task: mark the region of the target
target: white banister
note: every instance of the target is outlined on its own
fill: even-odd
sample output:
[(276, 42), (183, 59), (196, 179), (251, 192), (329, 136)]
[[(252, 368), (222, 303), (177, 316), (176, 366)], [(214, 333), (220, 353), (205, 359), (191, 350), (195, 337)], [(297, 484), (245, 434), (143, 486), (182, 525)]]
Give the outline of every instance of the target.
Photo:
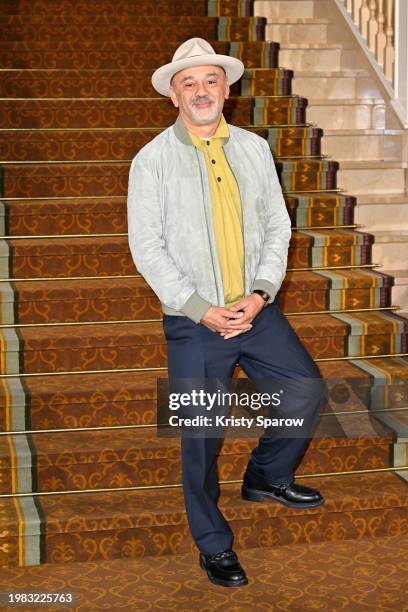
[(395, 5), (402, 0), (343, 0), (343, 3), (366, 42), (370, 50), (375, 56), (378, 63), (382, 68), (387, 79), (393, 83), (393, 66), (395, 54), (394, 39), (394, 23)]
[(360, 44), (366, 43), (367, 53), (371, 52), (392, 93), (392, 104), (406, 127), (408, 127), (408, 46), (407, 42), (408, 34), (408, 0), (336, 0), (338, 7), (341, 3), (363, 39)]
[(407, 42), (408, 24), (408, 11), (407, 0), (395, 0), (394, 14), (395, 28), (395, 42), (393, 46), (395, 47), (395, 59), (393, 73), (393, 88), (395, 92), (396, 102), (404, 113), (406, 122), (408, 126), (408, 46)]

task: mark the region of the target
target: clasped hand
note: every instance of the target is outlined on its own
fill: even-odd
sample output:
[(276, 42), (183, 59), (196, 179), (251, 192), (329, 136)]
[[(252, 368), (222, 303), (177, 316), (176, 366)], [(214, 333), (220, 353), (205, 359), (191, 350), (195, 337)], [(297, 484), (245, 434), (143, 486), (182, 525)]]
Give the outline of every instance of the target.
[(252, 321), (263, 308), (265, 306), (265, 302), (259, 294), (255, 293), (241, 299), (241, 300), (229, 308), (215, 306), (211, 306), (200, 321), (200, 323), (204, 324), (211, 330), (218, 333), (226, 339), (231, 338), (249, 330), (252, 328)]

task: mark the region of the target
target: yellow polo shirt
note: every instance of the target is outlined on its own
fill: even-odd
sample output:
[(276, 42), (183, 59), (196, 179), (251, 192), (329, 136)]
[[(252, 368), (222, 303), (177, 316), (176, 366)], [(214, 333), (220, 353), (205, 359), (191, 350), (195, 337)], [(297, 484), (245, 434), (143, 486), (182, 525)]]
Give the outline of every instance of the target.
[(244, 296), (244, 245), (241, 201), (239, 189), (234, 175), (227, 161), (223, 148), (224, 138), (229, 136), (228, 124), (222, 114), (216, 133), (211, 138), (205, 139), (188, 132), (193, 144), (204, 153), (208, 174), (211, 193), (213, 218), (217, 249), (223, 283), (225, 307), (229, 308)]

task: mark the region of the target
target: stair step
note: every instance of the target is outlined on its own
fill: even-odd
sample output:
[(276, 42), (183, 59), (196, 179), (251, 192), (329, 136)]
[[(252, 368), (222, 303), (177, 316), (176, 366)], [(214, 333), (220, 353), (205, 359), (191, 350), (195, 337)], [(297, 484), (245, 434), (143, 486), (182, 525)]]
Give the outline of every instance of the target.
[[(0, 128), (29, 129), (35, 125), (37, 129), (56, 128), (142, 128), (166, 128), (177, 119), (177, 108), (169, 106), (168, 98), (160, 99), (153, 98), (127, 99), (87, 99), (83, 98), (61, 99), (0, 99)], [(276, 98), (266, 97), (229, 98), (225, 104), (225, 117), (229, 123), (241, 125), (291, 125), (305, 122), (307, 100), (294, 96)], [(115, 113), (112, 113), (112, 100), (115, 100)]]
[[(194, 551), (185, 515), (182, 488), (171, 488), (37, 496), (35, 505), (33, 498), (4, 498), (3, 504), (7, 527), (0, 536), (6, 546), (2, 546), (2, 565), (14, 566), (41, 563), (68, 563), (79, 561), (171, 555)], [(285, 544), (314, 543), (343, 540), (364, 540), (373, 537), (373, 523), (376, 538), (386, 536), (395, 531), (400, 535), (406, 532), (405, 519), (408, 503), (408, 490), (405, 482), (392, 473), (371, 473), (299, 479), (300, 483), (319, 489), (326, 500), (325, 505), (312, 509), (290, 509), (278, 503), (266, 502), (261, 505), (240, 499), (240, 484), (222, 484), (219, 506), (234, 532), (236, 550), (258, 547), (275, 549)], [(26, 533), (23, 538), (18, 538), (18, 533)]]
[[(182, 483), (179, 434), (171, 432), (171, 438), (160, 437), (155, 427), (144, 427), (137, 429), (108, 429), (104, 431), (90, 431), (38, 433), (31, 434), (29, 440), (29, 452), (27, 452), (27, 439), (24, 435), (0, 436), (0, 472), (1, 478), (0, 493), (56, 492), (107, 488), (178, 485)], [(370, 414), (354, 414), (350, 412), (346, 416), (324, 415), (320, 417), (312, 441), (307, 449), (297, 470), (297, 476), (329, 474), (392, 467), (391, 456), (392, 433)], [(264, 429), (253, 425), (247, 428), (237, 426), (229, 428), (219, 453), (218, 472), (221, 481), (230, 481), (242, 478), (251, 453)], [(244, 410), (245, 416), (256, 420), (257, 414), (250, 410)], [(342, 429), (342, 423), (354, 434), (349, 435)]]
[[(0, 229), (2, 235), (28, 236), (111, 233), (127, 233), (126, 195), (118, 197), (62, 198), (38, 199), (33, 198), (9, 200), (5, 199), (0, 202)], [(294, 227), (309, 227), (353, 224), (353, 217), (356, 200), (354, 196), (345, 196), (340, 193), (298, 194), (295, 195), (284, 194), (286, 205)]]
[[(116, 38), (93, 43), (89, 41), (85, 44), (80, 41), (67, 42), (64, 38), (58, 41), (35, 41), (31, 40), (8, 42), (0, 41), (0, 64), (3, 68), (38, 69), (93, 69), (149, 69), (153, 70), (169, 61), (169, 52), (163, 42), (150, 40), (141, 42), (130, 38), (126, 41), (119, 42)], [(207, 39), (217, 53), (236, 57), (242, 60), (246, 68), (277, 68), (279, 44), (271, 41), (256, 40), (252, 41), (226, 41), (216, 40), (212, 37)]]
[[(357, 162), (363, 158), (367, 161), (371, 160), (398, 161), (403, 158), (405, 135), (403, 130), (375, 129), (342, 129), (341, 125), (337, 126), (334, 124), (332, 129), (325, 129), (322, 141), (322, 148), (325, 155), (333, 156), (343, 166), (342, 158), (355, 159)], [(353, 114), (358, 121), (358, 108), (355, 116), (353, 110), (350, 116), (352, 120)], [(327, 108), (327, 114), (333, 114), (333, 109)], [(342, 116), (347, 122), (347, 114)]]
[[(384, 100), (380, 98), (367, 98), (359, 98), (341, 99), (337, 98), (323, 99), (309, 99), (308, 104), (308, 121), (317, 122), (323, 128), (326, 136), (329, 132), (353, 130), (364, 133), (381, 131), (387, 133), (403, 134), (403, 130), (391, 130), (385, 129), (385, 120), (386, 104)], [(340, 150), (340, 158), (345, 157), (345, 150), (347, 153), (347, 146)], [(377, 159), (384, 159), (380, 150), (377, 155)], [(363, 153), (359, 153), (359, 159), (363, 158), (367, 160)], [(399, 160), (403, 157), (400, 151)]]
[[(38, 70), (17, 69), (3, 70), (0, 86), (0, 98), (65, 98), (70, 97), (91, 98), (120, 97), (124, 98), (139, 97), (162, 99), (151, 84), (152, 69), (140, 69), (134, 70), (116, 69), (106, 70), (98, 69), (90, 70), (56, 69)], [(261, 68), (259, 69), (246, 69), (242, 78), (231, 86), (231, 96), (266, 95), (287, 95), (291, 94), (290, 84), (294, 71), (283, 68)]]
[[(394, 160), (390, 161), (386, 160), (342, 160), (341, 167), (345, 169), (375, 169), (375, 170), (391, 168), (404, 168), (408, 167), (408, 162), (404, 160)], [(390, 192), (384, 191), (384, 193), (401, 193), (395, 189), (394, 192)], [(363, 192), (369, 194), (371, 192)]]
[[(265, 609), (304, 609), (305, 601), (320, 609), (335, 610), (340, 603), (352, 610), (358, 593), (358, 607), (400, 610), (404, 608), (407, 577), (405, 562), (408, 552), (408, 539), (402, 527), (397, 529), (399, 535), (388, 535), (371, 539), (325, 541), (311, 545), (299, 544), (265, 548), (259, 547), (240, 551), (239, 559), (248, 576), (249, 583), (245, 588), (245, 607), (256, 611), (260, 601)], [(94, 610), (106, 609), (121, 610), (125, 600), (128, 609), (163, 607), (181, 610), (188, 600), (190, 608), (200, 610), (214, 608), (219, 600), (219, 588), (209, 582), (206, 574), (199, 566), (197, 549), (191, 552), (169, 556), (119, 559), (59, 564), (52, 567), (52, 576), (58, 578), (59, 593), (70, 593), (74, 588), (74, 602), (77, 607), (85, 609), (89, 606), (90, 593), (98, 593), (93, 599)], [(4, 592), (24, 593), (29, 585), (32, 591), (38, 592), (50, 583), (51, 568), (47, 563), (42, 566), (20, 568), (3, 567), (0, 586)], [(223, 589), (223, 606), (229, 609), (238, 609), (235, 589)], [(370, 589), (367, 588), (367, 575), (370, 575)], [(166, 580), (158, 581), (157, 576), (166, 576)]]
[(405, 178), (407, 163), (406, 161), (381, 160), (342, 160), (340, 166), (337, 177), (337, 184), (343, 189), (359, 196), (360, 193), (370, 193), (374, 195), (377, 193), (394, 193), (396, 192), (405, 193)]
[[(334, 43), (326, 42), (302, 42), (299, 41), (291, 43), (290, 42), (280, 43), (280, 50), (288, 49), (291, 50), (297, 50), (297, 49), (305, 51), (310, 50), (324, 50), (328, 49), (332, 50), (343, 49), (352, 49), (353, 47), (349, 42), (345, 47), (343, 42), (332, 42)], [(361, 68), (357, 68), (357, 73), (365, 70)]]
[(393, 242), (404, 243), (408, 241), (408, 229), (400, 228), (399, 230), (389, 231), (381, 231), (379, 230), (372, 233), (376, 236), (376, 241), (379, 243), (389, 243)]
[(310, 18), (323, 17), (327, 16), (327, 9), (328, 9), (326, 0), (275, 0), (271, 3), (270, 0), (257, 0), (254, 4), (254, 14), (261, 16), (268, 15), (268, 18)]
[[(135, 274), (136, 270), (130, 250), (127, 236), (92, 237), (94, 236), (72, 237), (67, 236), (52, 240), (45, 238), (10, 239), (3, 242), (0, 257), (0, 277), (31, 278), (35, 272), (37, 277), (52, 277), (87, 276)], [(368, 234), (346, 229), (299, 230), (292, 232), (289, 248), (288, 268), (299, 268), (370, 264), (372, 237)]]
[(376, 256), (381, 258), (381, 261), (384, 266), (389, 267), (393, 266), (397, 268), (405, 267), (408, 260), (408, 230), (403, 227), (393, 230), (372, 230), (376, 240), (374, 249)]
[[(353, 47), (348, 44), (347, 46), (339, 44), (330, 45), (325, 43), (319, 45), (315, 44), (289, 44), (285, 42), (280, 42), (279, 57), (279, 61), (280, 65), (285, 66), (295, 71), (320, 71), (325, 69), (332, 70), (352, 69), (360, 67), (360, 60)], [(271, 39), (277, 40), (273, 33)]]
[[(163, 131), (163, 128), (117, 128), (112, 130), (72, 129), (66, 130), (40, 129), (36, 130), (24, 129), (0, 131), (0, 143), (3, 161), (19, 162), (44, 161), (55, 161), (59, 162), (68, 161), (130, 161), (138, 151), (154, 137)], [(307, 125), (296, 125), (284, 127), (257, 127), (248, 125), (244, 128), (268, 140), (274, 157), (295, 156), (299, 157), (309, 155), (319, 156), (321, 152), (321, 139), (323, 135), (323, 130)]]
[(317, 43), (333, 42), (333, 38), (328, 36), (329, 30), (331, 30), (329, 20), (325, 17), (274, 17), (272, 21), (268, 19), (265, 29), (265, 38), (268, 40), (273, 40), (280, 43), (292, 43), (301, 40), (305, 42)]
[[(82, 196), (99, 197), (106, 196), (110, 197), (123, 196), (127, 195), (130, 162), (66, 162), (55, 163), (51, 162), (15, 163), (4, 164), (0, 176), (0, 185), (3, 177), (3, 198), (37, 198), (58, 197), (61, 193), (65, 196), (82, 197)], [(277, 160), (275, 163), (283, 191), (288, 192), (336, 189), (336, 177), (339, 166), (338, 162), (330, 160), (313, 159)]]
[[(393, 268), (391, 270), (394, 280), (394, 285), (392, 289), (392, 295), (393, 297), (401, 307), (401, 311), (397, 313), (403, 318), (408, 318), (408, 270), (406, 267), (406, 262), (400, 254), (400, 250), (398, 248), (398, 257), (391, 262), (389, 266), (396, 266), (399, 261), (402, 268)], [(387, 249), (396, 248), (396, 246), (390, 245), (390, 247), (380, 243), (378, 247), (383, 253)], [(405, 242), (398, 245), (403, 247), (403, 253), (407, 251)], [(400, 227), (404, 227), (402, 223)]]
[[(69, 322), (149, 319), (162, 317), (161, 305), (158, 298), (142, 277), (104, 280), (103, 278), (78, 280), (64, 279), (63, 283), (59, 280), (29, 281), (14, 281), (12, 286), (7, 282), (0, 283), (0, 289), (2, 313), (1, 319), (2, 325), (17, 323), (21, 324)], [(288, 272), (282, 284), (279, 305), (282, 312), (302, 312), (313, 311), (390, 307), (391, 288), (395, 280), (377, 271), (358, 269), (314, 272), (304, 271)]]
[(382, 231), (399, 230), (405, 226), (408, 213), (408, 195), (403, 193), (401, 194), (380, 194), (374, 194), (376, 195), (364, 194), (358, 196), (358, 204), (355, 210), (355, 217), (356, 223), (362, 224), (367, 231)]
[[(28, 373), (41, 372), (120, 368), (166, 367), (167, 363), (166, 344), (161, 322), (124, 323), (96, 323), (91, 325), (79, 324), (68, 328), (62, 325), (18, 328), (18, 333), (12, 329), (4, 329), (1, 351), (1, 373), (12, 374), (21, 371)], [(384, 355), (407, 352), (408, 321), (389, 311), (353, 313), (294, 315), (289, 318), (289, 322), (314, 359), (320, 358), (357, 357), (367, 355)]]
[(386, 274), (391, 274), (394, 278), (395, 276), (396, 284), (407, 283), (408, 283), (408, 270), (407, 268), (403, 268), (401, 269), (394, 269), (388, 270)]
[(98, 14), (85, 18), (79, 15), (52, 15), (45, 17), (38, 15), (20, 16), (22, 15), (3, 16), (0, 28), (0, 41), (21, 41), (25, 40), (55, 42), (62, 41), (75, 43), (80, 41), (84, 43), (111, 40), (116, 42), (139, 41), (148, 41), (152, 38), (159, 42), (177, 46), (187, 39), (195, 36), (210, 40), (215, 39), (222, 41), (232, 40), (237, 41), (252, 41), (264, 39), (266, 19), (262, 17), (231, 17), (187, 16), (182, 20), (175, 16), (125, 16), (112, 18), (111, 16)]
[(307, 98), (313, 98), (319, 91), (319, 97), (326, 99), (339, 99), (346, 100), (352, 98), (357, 98), (363, 101), (367, 98), (382, 98), (382, 93), (373, 80), (364, 69), (350, 69), (346, 70), (342, 69), (337, 71), (333, 70), (318, 71), (295, 71), (292, 81), (292, 92)]
[(386, 203), (393, 204), (404, 203), (408, 202), (408, 193), (394, 192), (385, 192), (383, 193), (378, 193), (374, 194), (370, 193), (363, 193), (359, 194), (358, 199), (358, 204), (368, 205), (375, 204), (373, 205), (379, 204), (381, 205)]
[(2, 235), (24, 235), (29, 236), (52, 235), (86, 234), (99, 233), (127, 233), (127, 209), (126, 196), (99, 196), (101, 197), (82, 198), (30, 199), (18, 199), (10, 201), (4, 200), (0, 204), (0, 226)]
[[(345, 100), (341, 98), (332, 99), (320, 98), (309, 98), (308, 101), (309, 105), (336, 106), (341, 105), (346, 107), (358, 105), (359, 107), (362, 103), (361, 98), (351, 98)], [(379, 97), (367, 97), (363, 103), (369, 106), (384, 103), (383, 99)], [(383, 129), (383, 131), (387, 131), (394, 132), (403, 133), (403, 130), (393, 130)], [(333, 124), (330, 128), (326, 128), (329, 130), (335, 130), (337, 125)]]
[[(75, 429), (98, 427), (143, 426), (154, 425), (157, 421), (156, 403), (158, 386), (165, 383), (167, 372), (166, 368), (154, 371), (119, 371), (83, 373), (78, 371), (69, 374), (24, 376), (1, 379), (0, 392), (0, 431), (29, 431), (63, 429)], [(405, 415), (408, 404), (408, 357), (391, 356), (374, 358), (319, 361), (319, 369), (326, 382), (329, 394), (327, 409), (339, 415), (343, 429), (350, 437), (358, 435), (358, 430), (351, 421), (350, 413), (365, 414), (368, 409), (375, 411), (376, 420), (380, 419), (393, 432), (402, 428), (397, 415)], [(234, 372), (234, 378), (247, 378), (245, 373), (238, 365)], [(370, 467), (377, 468), (375, 460)]]
[(268, 15), (265, 30), (265, 39), (272, 40), (282, 43), (295, 43), (300, 40), (304, 43), (325, 43), (330, 41), (332, 43), (350, 41), (351, 37), (348, 33), (346, 28), (339, 28), (337, 23), (325, 17), (278, 17), (270, 18)]
[(23, 15), (28, 19), (36, 20), (62, 15), (69, 17), (75, 21), (80, 21), (100, 15), (109, 16), (110, 19), (136, 17), (143, 15), (160, 17), (165, 16), (176, 16), (217, 14), (236, 15), (244, 16), (249, 15), (252, 2), (242, 2), (238, 3), (234, 0), (223, 0), (215, 2), (206, 0), (155, 0), (138, 0), (137, 3), (128, 0), (117, 3), (113, 3), (108, 0), (76, 0), (74, 5), (61, 0), (54, 0), (52, 7), (40, 0), (3, 0), (2, 11), (4, 15)]

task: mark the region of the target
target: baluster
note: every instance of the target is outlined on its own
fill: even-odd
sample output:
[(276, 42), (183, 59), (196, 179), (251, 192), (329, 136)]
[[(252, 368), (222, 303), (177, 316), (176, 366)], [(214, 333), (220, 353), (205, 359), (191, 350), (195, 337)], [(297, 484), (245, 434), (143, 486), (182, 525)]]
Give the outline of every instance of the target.
[(375, 54), (376, 45), (375, 40), (378, 30), (378, 24), (376, 18), (376, 12), (377, 4), (376, 0), (370, 0), (369, 7), (370, 14), (369, 18), (368, 27), (368, 45), (371, 51)]
[(362, 5), (360, 11), (360, 30), (363, 37), (367, 40), (368, 38), (368, 22), (370, 13), (369, 10), (368, 4), (368, 0), (362, 0)]
[(387, 79), (393, 82), (393, 67), (395, 59), (395, 52), (394, 29), (393, 25), (394, 15), (394, 0), (387, 0), (386, 7), (386, 27), (385, 31), (386, 35), (386, 42), (384, 56), (384, 71)]
[(378, 0), (378, 14), (377, 18), (378, 26), (378, 30), (376, 38), (376, 57), (379, 64), (384, 68), (384, 52), (386, 44), (386, 37), (384, 27), (385, 19), (385, 15), (383, 10), (384, 6), (384, 0)]
[(359, 29), (361, 28), (360, 14), (360, 10), (362, 5), (362, 0), (354, 0), (353, 5), (353, 20)]
[(394, 26), (393, 22), (395, 9), (395, 0), (343, 0), (349, 12), (351, 11), (353, 20), (368, 44), (369, 49), (374, 53), (379, 64), (383, 68), (386, 78), (392, 81), (395, 58)]

